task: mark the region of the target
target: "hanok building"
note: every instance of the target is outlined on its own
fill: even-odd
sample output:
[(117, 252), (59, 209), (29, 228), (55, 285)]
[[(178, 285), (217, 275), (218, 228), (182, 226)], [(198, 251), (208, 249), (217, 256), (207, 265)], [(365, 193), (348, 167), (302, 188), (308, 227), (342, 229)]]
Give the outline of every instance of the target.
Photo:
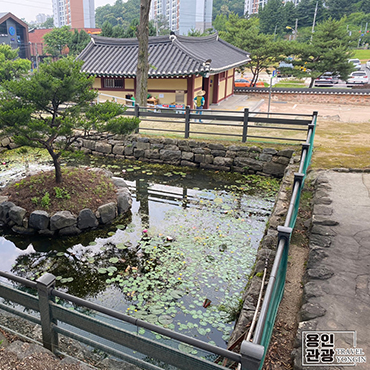
[[(233, 94), (235, 68), (244, 65), (250, 61), (249, 53), (235, 47), (219, 38), (217, 34), (203, 37), (174, 36), (176, 35), (149, 37), (149, 52), (148, 92), (155, 100), (155, 104), (168, 105), (186, 105), (193, 106), (193, 99), (200, 90), (205, 90), (205, 109), (211, 104), (217, 104)], [(118, 39), (102, 37), (93, 35), (91, 41), (78, 58), (84, 61), (82, 71), (95, 76), (94, 87), (102, 93), (120, 98), (125, 98), (135, 94), (138, 45), (138, 39)]]
[(19, 49), (18, 54), (20, 58), (30, 58), (29, 42), (28, 35), (28, 28), (27, 24), (12, 14), (13, 13), (7, 12), (9, 13), (0, 13), (0, 44), (5, 44), (9, 45), (14, 49)]

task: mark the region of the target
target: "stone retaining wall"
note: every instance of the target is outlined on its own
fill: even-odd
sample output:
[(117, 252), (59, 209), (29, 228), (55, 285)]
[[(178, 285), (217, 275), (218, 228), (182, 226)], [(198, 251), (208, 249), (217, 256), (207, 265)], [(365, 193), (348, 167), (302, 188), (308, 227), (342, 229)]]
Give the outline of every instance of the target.
[(134, 160), (153, 163), (195, 167), (211, 170), (230, 171), (234, 171), (249, 174), (258, 174), (280, 178), (283, 177), (285, 169), (289, 162), (292, 156), (294, 151), (290, 149), (279, 151), (273, 148), (266, 148), (262, 149), (256, 146), (240, 145), (227, 145), (216, 143), (200, 142), (187, 139), (181, 140), (166, 138), (156, 138), (143, 137), (139, 135), (131, 135), (125, 138), (105, 138), (99, 137), (99, 140), (81, 140), (75, 145), (75, 149), (81, 150), (92, 155), (107, 156), (112, 158)]
[[(276, 197), (275, 205), (270, 217), (263, 237), (260, 243), (254, 267), (252, 271), (247, 285), (243, 295), (243, 305), (228, 344), (228, 348), (245, 336), (252, 321), (256, 308), (261, 287), (263, 273), (267, 262), (267, 277), (269, 276), (274, 261), (278, 239), (278, 233), (277, 228), (280, 224), (282, 227), (288, 210), (291, 194), (291, 188), (294, 181), (294, 173), (298, 171), (299, 166), (298, 163), (290, 163), (286, 168), (283, 180), (279, 192)], [(268, 282), (268, 277), (265, 281), (265, 285), (264, 289), (266, 289)]]
[[(302, 94), (292, 93), (280, 93), (272, 92), (271, 99), (275, 101), (282, 101), (302, 103), (335, 104), (362, 105), (370, 105), (370, 95), (356, 94), (331, 94), (327, 93), (317, 94), (312, 94), (306, 93)], [(266, 93), (257, 93), (259, 94), (247, 93), (251, 98), (255, 98), (268, 100), (270, 94)]]

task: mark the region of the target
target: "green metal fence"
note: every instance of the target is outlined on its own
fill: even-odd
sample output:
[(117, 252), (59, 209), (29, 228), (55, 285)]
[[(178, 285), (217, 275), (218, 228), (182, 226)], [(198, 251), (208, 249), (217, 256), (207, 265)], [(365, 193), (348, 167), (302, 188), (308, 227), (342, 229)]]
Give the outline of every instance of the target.
[(298, 173), (295, 173), (291, 199), (284, 226), (278, 226), (278, 239), (277, 250), (274, 261), (259, 318), (253, 338), (253, 342), (248, 342), (244, 341), (241, 346), (241, 351), (244, 361), (242, 365), (244, 370), (253, 370), (262, 369), (264, 360), (269, 346), (279, 305), (283, 295), (287, 268), (288, 254), (291, 235), (294, 228), (297, 217), (299, 206), (301, 193), (303, 188), (306, 175), (311, 159), (317, 118), (317, 112), (314, 112), (312, 121), (309, 127), (306, 141), (302, 146), (301, 160)]

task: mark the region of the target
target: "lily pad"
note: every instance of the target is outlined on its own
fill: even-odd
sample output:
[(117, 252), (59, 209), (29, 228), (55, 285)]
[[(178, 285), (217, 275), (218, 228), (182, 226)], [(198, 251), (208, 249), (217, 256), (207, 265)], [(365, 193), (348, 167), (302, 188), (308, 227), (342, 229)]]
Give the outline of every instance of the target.
[(158, 319), (159, 323), (160, 323), (165, 326), (166, 326), (172, 323), (173, 322), (173, 318), (171, 316), (167, 315), (161, 315)]
[(128, 248), (124, 243), (120, 243), (116, 245), (117, 248), (123, 250)]
[(177, 290), (172, 290), (174, 291), (170, 291), (169, 293), (171, 296), (172, 297), (175, 299), (179, 299), (183, 297), (184, 293), (184, 292)]

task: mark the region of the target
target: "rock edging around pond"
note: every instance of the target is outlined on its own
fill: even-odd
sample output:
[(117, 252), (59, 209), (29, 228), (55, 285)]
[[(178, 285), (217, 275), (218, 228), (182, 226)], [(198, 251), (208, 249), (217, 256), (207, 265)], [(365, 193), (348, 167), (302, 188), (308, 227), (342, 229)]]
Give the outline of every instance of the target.
[(33, 211), (27, 219), (26, 210), (7, 200), (0, 203), (0, 225), (11, 227), (13, 232), (23, 235), (31, 235), (36, 234), (48, 236), (52, 236), (56, 235), (63, 236), (70, 236), (77, 235), (85, 231), (96, 228), (100, 225), (104, 225), (110, 223), (119, 216), (123, 215), (131, 209), (132, 203), (132, 197), (127, 185), (122, 178), (115, 177), (108, 173), (117, 189), (117, 200), (100, 206), (95, 213), (90, 209), (86, 208), (80, 211), (78, 217), (69, 211), (60, 211), (50, 216), (47, 211), (39, 210)]
[(129, 136), (111, 138), (100, 136), (93, 140), (81, 139), (73, 148), (89, 154), (121, 159), (136, 160), (151, 163), (193, 167), (197, 168), (220, 171), (231, 171), (249, 174), (257, 174), (282, 178), (286, 167), (295, 151), (290, 149), (278, 150), (271, 148), (260, 148), (256, 146), (238, 145), (226, 145), (219, 143), (204, 142), (186, 139), (175, 139), (160, 137), (145, 137), (138, 135), (127, 135)]
[(253, 319), (261, 287), (263, 274), (265, 266), (266, 260), (268, 261), (267, 276), (264, 289), (265, 291), (268, 281), (268, 277), (274, 261), (278, 238), (277, 226), (283, 225), (289, 205), (291, 188), (294, 178), (294, 174), (297, 170), (298, 164), (290, 163), (286, 169), (279, 192), (276, 197), (275, 205), (268, 222), (264, 236), (261, 241), (257, 254), (256, 261), (248, 283), (243, 296), (243, 304), (232, 334), (228, 343), (228, 348), (232, 349), (234, 345), (237, 346), (242, 338), (244, 338)]

